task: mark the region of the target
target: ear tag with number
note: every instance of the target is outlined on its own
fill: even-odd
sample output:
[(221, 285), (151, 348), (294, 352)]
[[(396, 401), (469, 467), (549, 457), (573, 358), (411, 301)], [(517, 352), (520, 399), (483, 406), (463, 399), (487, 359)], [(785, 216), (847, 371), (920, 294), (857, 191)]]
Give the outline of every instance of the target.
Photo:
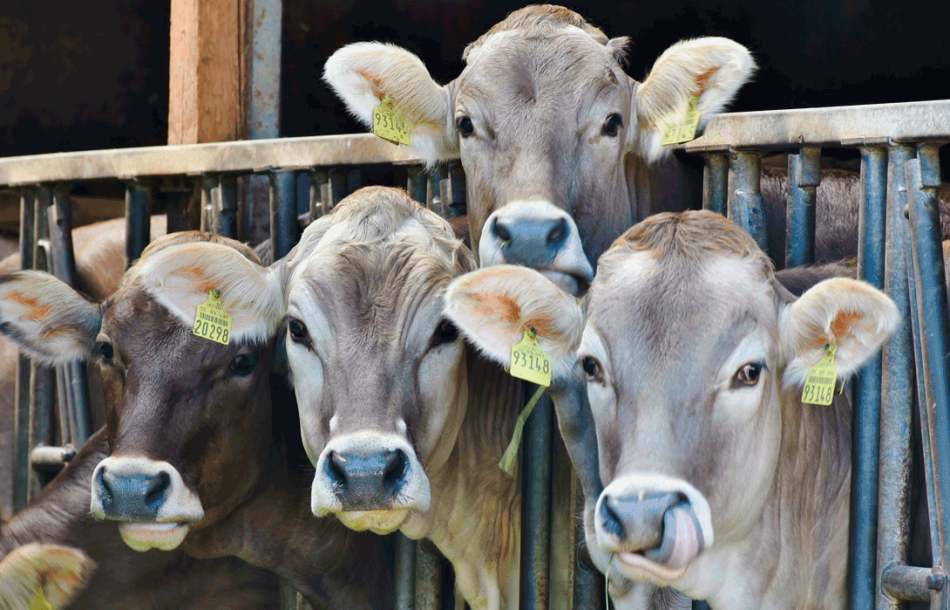
[(824, 357), (810, 369), (807, 374), (802, 394), (802, 403), (825, 406), (831, 404), (835, 393), (837, 378), (835, 363), (836, 344), (827, 344)]
[(511, 357), (510, 374), (515, 377), (546, 387), (551, 384), (551, 357), (538, 345), (536, 331), (530, 328), (525, 330), (522, 340), (518, 343), (512, 346)]
[(688, 142), (696, 138), (696, 134), (700, 117), (697, 107), (700, 98), (695, 94), (690, 97), (686, 114), (682, 120), (668, 124), (664, 130), (661, 142), (663, 146)]
[(392, 97), (386, 94), (381, 101), (380, 105), (373, 110), (373, 134), (394, 144), (410, 145), (412, 127), (404, 118), (396, 116), (392, 103)]
[(54, 610), (52, 605), (46, 598), (42, 589), (38, 589), (36, 596), (30, 606), (29, 610)]
[(221, 301), (221, 289), (214, 289), (209, 292), (208, 299), (197, 307), (195, 322), (193, 329), (193, 334), (206, 339), (225, 345), (229, 344), (231, 336), (232, 318), (225, 310)]

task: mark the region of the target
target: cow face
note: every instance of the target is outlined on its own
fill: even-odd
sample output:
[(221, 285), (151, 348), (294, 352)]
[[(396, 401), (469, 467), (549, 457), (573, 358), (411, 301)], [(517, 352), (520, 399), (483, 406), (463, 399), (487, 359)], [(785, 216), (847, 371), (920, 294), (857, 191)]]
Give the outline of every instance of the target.
[(373, 110), (388, 95), (396, 112), (412, 126), (412, 148), (429, 163), (458, 154), (466, 172), (472, 243), (483, 267), (504, 262), (534, 267), (574, 294), (585, 290), (593, 275), (593, 261), (640, 215), (665, 206), (681, 186), (672, 175), (651, 178), (643, 164), (668, 154), (660, 142), (664, 128), (684, 116), (694, 95), (701, 124), (726, 105), (755, 67), (746, 48), (723, 38), (704, 38), (677, 44), (662, 55), (643, 84), (630, 79), (621, 68), (627, 38), (609, 39), (574, 12), (558, 7), (535, 6), (516, 11), (465, 50), (466, 67), (456, 80), (443, 87), (434, 82), (417, 56), (397, 47), (375, 43), (355, 43), (336, 52), (326, 63), (324, 76), (355, 116), (371, 127)]
[[(896, 306), (886, 296), (861, 281), (839, 278), (822, 281), (797, 300), (772, 277), (771, 265), (748, 235), (726, 219), (707, 212), (656, 215), (632, 228), (601, 258), (597, 276), (588, 295), (586, 323), (579, 344), (568, 331), (552, 334), (551, 352), (562, 380), (573, 377), (564, 352), (574, 346), (576, 366), (584, 372), (596, 434), (603, 492), (588, 507), (585, 526), (591, 553), (598, 567), (620, 577), (691, 589), (708, 574), (718, 574), (725, 558), (716, 551), (742, 542), (762, 518), (764, 506), (775, 483), (777, 463), (782, 442), (803, 443), (837, 431), (797, 428), (790, 434), (786, 420), (798, 420), (803, 408), (820, 409), (825, 426), (846, 425), (835, 408), (802, 406), (800, 399), (806, 372), (824, 356), (826, 344), (837, 344), (836, 365), (839, 379), (848, 377), (874, 354), (897, 326)], [(455, 281), (450, 288), (447, 313), (489, 357), (505, 362), (504, 348), (513, 340), (501, 319), (486, 320), (476, 301), (485, 297), (478, 278), (491, 270), (482, 270)], [(540, 320), (576, 318), (582, 305), (555, 299), (527, 269), (505, 268), (489, 289), (525, 307), (532, 307)]]
[(443, 288), (451, 278), (473, 268), (472, 255), (454, 237), (448, 224), (395, 189), (369, 188), (357, 192), (307, 229), (289, 265), (286, 352), (299, 407), (304, 445), (316, 469), (312, 493), (312, 510), (318, 516), (334, 513), (350, 529), (389, 532), (399, 527), (412, 512), (425, 512), (429, 509), (430, 489), (425, 470), (445, 464), (465, 412), (466, 394), (464, 349), (453, 326), (441, 318)]
[[(4, 330), (35, 357), (51, 365), (81, 358), (92, 361), (100, 369), (106, 401), (108, 436), (111, 456), (99, 464), (93, 475), (91, 511), (95, 518), (118, 521), (123, 539), (135, 550), (176, 548), (189, 530), (216, 522), (246, 496), (254, 484), (270, 440), (270, 402), (268, 378), (272, 348), (270, 342), (284, 311), (279, 287), (241, 244), (180, 243), (188, 238), (176, 234), (149, 246), (140, 262), (127, 273), (118, 292), (100, 305), (93, 305), (58, 280), (37, 272), (21, 272), (5, 277), (0, 285), (0, 312)], [(197, 308), (217, 289), (222, 304), (232, 318), (229, 346), (216, 343), (192, 334)], [(222, 239), (208, 236), (191, 236), (195, 239)]]

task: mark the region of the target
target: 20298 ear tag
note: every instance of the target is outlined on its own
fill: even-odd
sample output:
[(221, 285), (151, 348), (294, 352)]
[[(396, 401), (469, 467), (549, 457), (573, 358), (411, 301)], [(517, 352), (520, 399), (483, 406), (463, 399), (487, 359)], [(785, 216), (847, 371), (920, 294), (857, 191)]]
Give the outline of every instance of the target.
[(193, 334), (200, 337), (225, 345), (229, 344), (231, 336), (232, 320), (221, 302), (221, 289), (214, 289), (209, 292), (208, 299), (197, 307)]

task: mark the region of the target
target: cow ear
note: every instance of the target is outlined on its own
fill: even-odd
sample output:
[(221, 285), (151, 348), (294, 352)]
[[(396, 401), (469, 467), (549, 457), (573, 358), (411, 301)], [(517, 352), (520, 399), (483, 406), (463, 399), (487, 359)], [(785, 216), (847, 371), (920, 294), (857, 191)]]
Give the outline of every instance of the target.
[(132, 271), (134, 284), (140, 286), (188, 327), (194, 326), (198, 307), (207, 302), (214, 292), (224, 310), (231, 318), (231, 330), (230, 341), (261, 343), (269, 341), (274, 335), (284, 315), (284, 306), (281, 285), (283, 264), (266, 269), (251, 261), (231, 246), (206, 242), (195, 242), (168, 247), (141, 261)]
[(510, 365), (511, 347), (522, 340), (525, 328), (535, 328), (539, 345), (552, 358), (555, 377), (563, 377), (573, 369), (574, 355), (583, 331), (584, 317), (579, 300), (560, 289), (538, 272), (524, 267), (500, 265), (478, 270), (452, 280), (446, 292), (443, 314), (451, 320), (468, 340), (491, 360), (506, 366)]
[(325, 64), (323, 79), (345, 103), (349, 111), (371, 131), (373, 124), (373, 111), (387, 96), (391, 97), (395, 117), (405, 120), (411, 127), (411, 149), (430, 165), (458, 153), (458, 144), (452, 113), (452, 85), (440, 86), (432, 78), (419, 57), (400, 47), (391, 44), (362, 42), (348, 45), (335, 52)]
[(741, 45), (729, 39), (717, 37), (705, 37), (677, 43), (664, 52), (658, 59), (644, 82), (637, 88), (634, 100), (635, 112), (639, 126), (638, 141), (632, 143), (648, 161), (655, 161), (669, 153), (669, 148), (661, 144), (664, 131), (668, 126), (682, 122), (685, 118), (692, 98), (697, 95), (696, 109), (699, 114), (699, 130), (715, 114), (721, 112), (751, 75), (755, 68), (755, 63), (749, 51)]
[(49, 274), (37, 271), (22, 271), (0, 275), (0, 331), (18, 344), (30, 357), (45, 364), (54, 365), (88, 358), (101, 324), (101, 314), (98, 306), (87, 301), (72, 288)]
[(823, 281), (808, 290), (794, 303), (780, 306), (780, 322), (781, 358), (785, 365), (783, 385), (790, 387), (803, 385), (809, 369), (821, 360), (829, 344), (836, 345), (835, 365), (839, 378), (847, 378), (879, 351), (882, 345), (895, 331), (899, 322), (897, 307), (888, 296), (865, 282), (846, 278), (835, 278)]
[(54, 608), (64, 607), (83, 589), (97, 565), (79, 549), (56, 545), (33, 543), (16, 548), (0, 562), (0, 591), (4, 591), (0, 603), (0, 608), (26, 608), (43, 607), (34, 605), (41, 595)]

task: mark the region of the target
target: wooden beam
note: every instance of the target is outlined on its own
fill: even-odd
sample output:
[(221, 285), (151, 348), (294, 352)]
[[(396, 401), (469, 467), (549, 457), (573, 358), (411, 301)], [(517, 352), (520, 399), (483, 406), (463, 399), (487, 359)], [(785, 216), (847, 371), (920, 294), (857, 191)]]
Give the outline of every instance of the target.
[(186, 144), (244, 139), (249, 138), (248, 95), (248, 11), (250, 0), (172, 0), (171, 7), (169, 130), (168, 144)]

